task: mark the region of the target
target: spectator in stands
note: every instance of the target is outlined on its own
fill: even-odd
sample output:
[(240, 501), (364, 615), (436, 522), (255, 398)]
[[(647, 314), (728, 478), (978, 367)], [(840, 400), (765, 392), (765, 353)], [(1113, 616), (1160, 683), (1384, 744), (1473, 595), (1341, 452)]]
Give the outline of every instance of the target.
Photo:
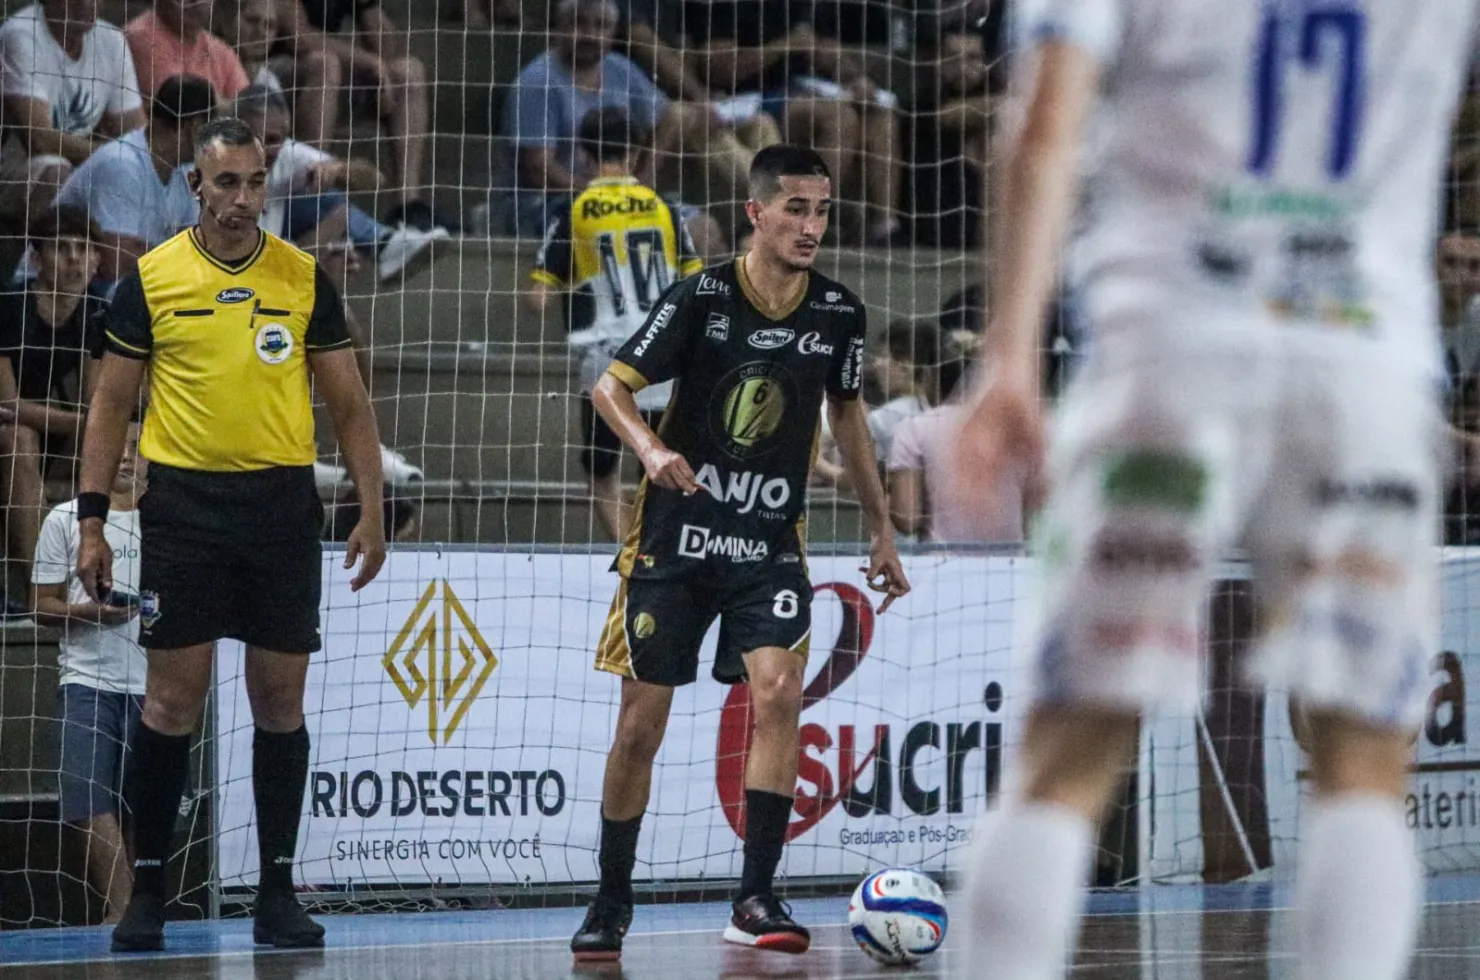
[(45, 502), (43, 482), (44, 451), (74, 459), (81, 434), (85, 353), (94, 347), (92, 316), (102, 305), (102, 296), (89, 288), (99, 263), (91, 245), (96, 232), (82, 210), (61, 206), (45, 211), (28, 229), (37, 272), (34, 279), (18, 291), (0, 296), (0, 482), (7, 489), (7, 557), (24, 568), (35, 550)]
[(146, 99), (152, 98), (159, 85), (169, 78), (185, 75), (203, 78), (210, 83), (218, 99), (230, 100), (248, 86), (249, 80), (242, 63), (230, 46), (209, 31), (214, 0), (155, 0), (152, 7), (130, 21), (124, 29), (136, 65), (140, 89)]
[(141, 126), (144, 118), (132, 59), (122, 32), (96, 17), (96, 0), (47, 0), (24, 7), (0, 25), (0, 121), (4, 121), (0, 156), (0, 218), (24, 221), (44, 209), (72, 169), (108, 141)]
[(132, 889), (131, 863), (121, 827), (122, 775), (132, 736), (139, 723), (145, 686), (145, 656), (136, 641), (133, 621), (139, 613), (138, 562), (140, 537), (137, 508), (147, 474), (147, 461), (138, 453), (139, 425), (131, 425), (113, 488), (103, 534), (113, 551), (113, 591), (104, 604), (91, 601), (76, 574), (80, 541), (75, 499), (57, 506), (46, 518), (34, 555), (31, 606), (39, 623), (61, 629), (58, 700), (61, 729), (59, 790), (61, 821), (84, 839), (88, 885), (106, 898), (104, 922), (118, 922)]
[(522, 27), (523, 15), (519, 0), (461, 0), (463, 23), (471, 29), (484, 29), (494, 25), (518, 30)]
[[(596, 163), (579, 146), (576, 129), (590, 110), (611, 106), (620, 108), (654, 137), (654, 151), (649, 160), (665, 162), (666, 175), (651, 171), (640, 176), (651, 186), (676, 186), (674, 171), (690, 166), (704, 178), (712, 205), (723, 205), (727, 230), (733, 231), (744, 203), (749, 153), (742, 160), (720, 145), (720, 130), (709, 126), (709, 113), (697, 105), (671, 102), (631, 60), (611, 50), (619, 13), (611, 0), (562, 0), (555, 8), (555, 27), (550, 48), (525, 66), (505, 107), (505, 133), (513, 143), (514, 194), (510, 230), (531, 235), (543, 233), (554, 208), (584, 187), (595, 173)], [(696, 247), (704, 254), (724, 248), (696, 240)]]
[[(335, 242), (320, 235), (304, 246), (318, 260), (320, 268), (344, 297), (343, 310), (347, 330), (353, 343), (357, 367), (367, 391), (373, 392), (373, 361), (370, 331), (354, 310), (348, 283), (363, 267), (356, 244), (347, 237)], [(386, 485), (392, 488), (407, 486), (423, 479), (423, 470), (409, 463), (402, 453), (381, 445), (382, 474)], [(336, 488), (343, 497), (349, 471), (345, 467), (319, 461), (314, 464), (316, 483), (321, 489)]]
[(896, 530), (923, 540), (964, 544), (993, 543), (1018, 543), (1024, 540), (1032, 474), (1016, 474), (999, 479), (993, 488), (979, 488), (979, 492), (990, 495), (994, 505), (985, 517), (976, 511), (962, 512), (950, 496), (940, 491), (952, 477), (958, 433), (967, 411), (965, 378), (969, 376), (963, 357), (953, 352), (935, 371), (942, 400), (923, 411), (902, 420), (894, 431), (887, 465), (891, 514)]
[[(580, 459), (599, 521), (613, 540), (623, 540), (627, 519), (618, 470), (622, 445), (620, 439), (595, 410), (589, 394), (610, 365), (613, 355), (641, 325), (670, 282), (698, 272), (703, 266), (682, 223), (680, 204), (665, 201), (637, 178), (650, 142), (645, 131), (621, 108), (610, 106), (588, 112), (577, 131), (582, 150), (598, 163), (598, 171), (579, 196), (568, 202), (553, 220), (536, 259), (526, 303), (535, 312), (544, 314), (557, 299), (562, 300), (572, 349), (581, 359), (582, 446)], [(654, 428), (666, 407), (672, 384), (654, 384), (636, 393), (637, 404)], [(651, 260), (644, 268), (631, 257), (635, 242), (650, 241)], [(622, 243), (608, 261), (603, 255), (614, 235)], [(690, 218), (688, 224), (713, 220), (701, 214)]]
[(267, 203), (260, 222), (263, 229), (307, 248), (315, 242), (340, 243), (347, 237), (359, 248), (378, 257), (377, 274), (381, 283), (406, 274), (413, 261), (428, 259), (432, 242), (450, 236), (444, 227), (426, 231), (406, 226), (390, 229), (348, 200), (347, 192), (374, 190), (380, 184), (380, 174), (366, 161), (343, 161), (309, 144), (289, 137), (290, 119), (288, 105), (281, 95), (254, 83), (237, 99), (228, 112), (248, 123), (263, 144), (269, 169)]
[(688, 43), (700, 53), (711, 91), (726, 94), (761, 94), (763, 108), (781, 121), (787, 140), (814, 147), (825, 159), (839, 185), (860, 189), (867, 208), (863, 237), (871, 244), (889, 243), (903, 228), (896, 209), (901, 170), (895, 152), (898, 123), (895, 95), (878, 88), (865, 74), (862, 53), (834, 40), (817, 36), (811, 21), (811, 5), (788, 0), (684, 0), (684, 17)]
[(865, 369), (870, 388), (876, 388), (878, 404), (868, 413), (868, 423), (880, 464), (885, 464), (890, 457), (890, 447), (895, 430), (905, 419), (921, 413), (940, 401), (940, 370), (942, 344), (939, 330), (933, 323), (898, 320), (888, 326), (881, 349), (877, 350)]
[[(293, 115), (291, 132), (306, 142), (323, 145), (334, 137), (333, 127), (342, 81), (338, 59), (321, 51), (307, 51), (297, 60), (290, 54), (273, 55), (272, 49), (279, 32), (279, 0), (241, 0), (236, 17), (229, 19), (227, 35), (253, 84), (263, 87), (289, 98)], [(286, 83), (295, 83), (289, 93)], [(375, 170), (372, 163), (365, 167)]]
[[(279, 45), (295, 56), (294, 91), (307, 87), (315, 56), (327, 74), (329, 59), (335, 61), (339, 75), (353, 86), (371, 89), (382, 121), (396, 146), (390, 160), (390, 176), (402, 193), (402, 201), (387, 218), (388, 223), (430, 229), (438, 224), (427, 201), (426, 147), (429, 119), (427, 72), (422, 62), (407, 50), (408, 32), (396, 25), (374, 0), (280, 0)], [(326, 102), (323, 107), (322, 131), (326, 140), (337, 125), (334, 108)], [(346, 25), (355, 28), (351, 36), (340, 33)]]
[[(82, 432), (89, 353), (102, 343), (93, 319), (106, 301), (94, 282), (99, 260), (93, 244), (99, 233), (84, 211), (63, 204), (49, 210), (30, 225), (29, 240), (36, 259), (37, 276), (23, 289), (7, 296), (0, 306), (0, 373), (9, 372), (9, 382), (20, 401), (0, 406), (0, 416), (38, 437), (46, 457), (66, 459), (69, 480)], [(45, 474), (38, 469), (36, 486)]]
[(1468, 230), (1457, 230), (1441, 237), (1437, 247), (1438, 273), (1441, 295), (1441, 321), (1451, 390), (1456, 396), (1464, 394), (1464, 380), (1476, 375), (1480, 364), (1480, 235)]
[(621, 17), (615, 36), (620, 51), (649, 75), (667, 95), (700, 106), (706, 106), (710, 113), (709, 125), (717, 130), (716, 138), (724, 152), (747, 164), (756, 151), (780, 141), (781, 135), (777, 121), (761, 108), (761, 99), (728, 98), (713, 93), (704, 79), (706, 75), (699, 52), (686, 43), (682, 30), (683, 10), (681, 0), (621, 0), (618, 5)]
[(215, 95), (208, 81), (183, 75), (163, 82), (151, 103), (148, 126), (130, 132), (95, 152), (69, 179), (58, 195), (58, 202), (82, 209), (102, 229), (97, 241), (102, 245), (100, 276), (114, 281), (134, 270), (137, 257), (195, 223), (200, 208), (186, 181), (183, 166), (192, 160), (195, 132), (215, 110)]

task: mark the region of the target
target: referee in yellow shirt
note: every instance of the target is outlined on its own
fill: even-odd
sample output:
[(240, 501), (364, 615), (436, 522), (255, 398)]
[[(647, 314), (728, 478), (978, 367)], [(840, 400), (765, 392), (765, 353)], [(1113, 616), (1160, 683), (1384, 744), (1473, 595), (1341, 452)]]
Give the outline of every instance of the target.
[(125, 794), (132, 817), (136, 857), (132, 899), (113, 935), (114, 951), (162, 950), (166, 900), (164, 871), (186, 772), (190, 739), (211, 682), (214, 643), (228, 637), (246, 643), (245, 680), (255, 719), (253, 779), (261, 869), (254, 927), (255, 942), (283, 947), (322, 946), (324, 930), (297, 904), (291, 871), (310, 755), (302, 704), (308, 655), (319, 650), (322, 511), (312, 473), (315, 449), (310, 380), (327, 405), (361, 501), (361, 520), (348, 539), (345, 568), (363, 559), (350, 587), (357, 590), (374, 578), (384, 561), (380, 448), (374, 413), (356, 366), (339, 296), (312, 256), (257, 228), (265, 202), (267, 173), (263, 148), (246, 124), (229, 117), (206, 124), (197, 137), (192, 188), (201, 202), (199, 224), (142, 256), (136, 273), (121, 282), (107, 315), (107, 350), (88, 416), (77, 510), (81, 526), (79, 577), (100, 602), (112, 591), (111, 551), (103, 536), (110, 486), (148, 366), (150, 398), (140, 448), (151, 464), (149, 486), (141, 502), (140, 643), (148, 652), (145, 707), (131, 756)]

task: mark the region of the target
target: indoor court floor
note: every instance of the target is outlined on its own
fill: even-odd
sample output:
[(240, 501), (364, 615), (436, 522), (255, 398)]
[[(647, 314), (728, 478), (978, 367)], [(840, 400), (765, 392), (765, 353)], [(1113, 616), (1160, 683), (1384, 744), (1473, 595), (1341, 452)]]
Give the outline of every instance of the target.
[[(326, 917), (328, 947), (315, 951), (253, 951), (248, 920), (171, 924), (166, 953), (116, 958), (108, 951), (108, 928), (45, 929), (0, 933), (0, 980), (358, 980), (543, 980), (548, 977), (587, 980), (863, 980), (867, 978), (931, 978), (951, 976), (952, 938), (938, 954), (916, 968), (887, 968), (873, 964), (853, 945), (845, 927), (845, 899), (810, 899), (794, 903), (798, 920), (813, 926), (814, 944), (809, 954), (794, 957), (733, 947), (719, 939), (728, 908), (715, 904), (640, 907), (620, 966), (573, 967), (566, 943), (582, 916), (580, 908)], [(1275, 980), (1293, 975), (1293, 964), (1272, 912), (1283, 906), (1288, 890), (1266, 885), (1161, 886), (1144, 890), (1091, 895), (1074, 979), (1103, 980)], [(1431, 880), (1424, 928), (1413, 976), (1422, 980), (1480, 979), (1480, 876)], [(989, 962), (970, 975), (992, 980)]]

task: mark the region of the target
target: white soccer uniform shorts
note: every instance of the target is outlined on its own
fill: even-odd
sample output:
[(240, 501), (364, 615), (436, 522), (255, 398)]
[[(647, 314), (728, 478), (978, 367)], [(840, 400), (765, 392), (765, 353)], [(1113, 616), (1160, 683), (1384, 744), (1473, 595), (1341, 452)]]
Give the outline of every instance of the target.
[(1234, 549), (1246, 549), (1262, 604), (1262, 639), (1248, 669), (1251, 678), (1298, 696), (1306, 706), (1340, 709), (1381, 725), (1416, 726), (1424, 715), (1429, 660), (1438, 648), (1438, 524), (1445, 441), (1435, 385), (1418, 371), (1399, 367), (1350, 335), (1314, 329), (1268, 327), (1212, 344), (1203, 328), (1153, 343), (1106, 345), (1073, 385), (1054, 423), (1049, 460), (1052, 493), (1037, 532), (1040, 579), (1033, 628), (1036, 699), (1140, 711), (1194, 709), (1205, 685), (1204, 610), (1214, 566)]

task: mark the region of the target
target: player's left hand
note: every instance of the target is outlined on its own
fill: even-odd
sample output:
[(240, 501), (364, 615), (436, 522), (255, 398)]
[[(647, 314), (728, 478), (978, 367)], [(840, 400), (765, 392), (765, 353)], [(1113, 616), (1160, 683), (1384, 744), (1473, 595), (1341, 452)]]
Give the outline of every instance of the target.
[(350, 533), (347, 541), (343, 568), (348, 569), (353, 568), (357, 560), (361, 560), (360, 570), (350, 582), (351, 592), (357, 592), (372, 581), (378, 574), (385, 561), (386, 553), (384, 529), (379, 520), (366, 521), (363, 517)]
[(892, 534), (882, 535), (875, 533), (871, 540), (869, 564), (859, 569), (866, 573), (868, 587), (873, 591), (885, 593), (885, 597), (878, 607), (877, 613), (883, 614), (896, 599), (908, 593), (911, 588), (903, 569)]

